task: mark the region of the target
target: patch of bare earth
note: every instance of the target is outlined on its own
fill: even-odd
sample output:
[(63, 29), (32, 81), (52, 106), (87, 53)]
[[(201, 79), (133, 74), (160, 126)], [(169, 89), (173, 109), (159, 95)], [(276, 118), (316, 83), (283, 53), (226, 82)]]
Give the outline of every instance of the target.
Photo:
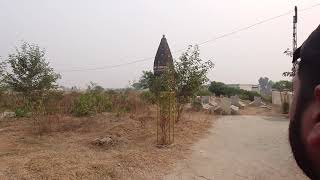
[[(55, 116), (43, 119), (42, 126), (35, 125), (32, 119), (22, 119), (0, 120), (0, 179), (160, 179), (174, 164), (178, 160), (186, 157), (190, 152), (190, 146), (205, 134), (212, 124), (214, 116), (200, 112), (189, 112), (184, 115), (180, 122), (176, 124), (175, 133), (175, 144), (169, 147), (160, 149), (156, 147), (156, 111), (152, 110), (148, 113), (141, 113), (137, 115), (128, 115), (121, 117), (117, 117), (112, 114), (106, 114), (88, 118), (61, 117)], [(99, 146), (92, 143), (96, 138), (102, 138), (105, 137), (112, 137), (118, 140), (106, 146)], [(34, 134), (35, 127), (44, 131), (41, 136)]]
[(257, 107), (251, 106), (253, 107), (247, 106), (244, 109), (240, 110), (240, 115), (248, 115), (269, 116), (281, 116), (286, 117), (288, 116), (281, 113), (281, 107), (279, 106), (273, 105), (269, 105), (266, 107)]

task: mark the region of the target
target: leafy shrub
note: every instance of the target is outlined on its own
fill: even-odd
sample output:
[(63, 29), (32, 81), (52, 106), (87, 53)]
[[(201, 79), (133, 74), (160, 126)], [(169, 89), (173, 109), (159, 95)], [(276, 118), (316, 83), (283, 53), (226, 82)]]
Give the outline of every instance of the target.
[(29, 109), (26, 107), (18, 107), (20, 108), (16, 108), (14, 112), (15, 112), (16, 117), (20, 118), (25, 117), (26, 117), (29, 112)]
[(97, 113), (108, 112), (106, 111), (111, 111), (112, 105), (112, 104), (108, 97), (103, 94), (99, 93), (89, 93), (91, 92), (80, 95), (80, 97), (76, 100), (75, 100), (72, 111), (76, 116), (85, 116)]
[(240, 99), (247, 100), (253, 101), (255, 96), (260, 97), (262, 96), (258, 93), (258, 92), (242, 90), (242, 89), (230, 87), (227, 85), (223, 83), (219, 82), (212, 82), (210, 86), (209, 85), (209, 90), (217, 96), (223, 95), (226, 96), (230, 97), (231, 96), (238, 95)]
[(206, 86), (202, 87), (196, 95), (199, 96), (212, 96), (212, 92), (209, 91), (208, 87), (204, 87)]

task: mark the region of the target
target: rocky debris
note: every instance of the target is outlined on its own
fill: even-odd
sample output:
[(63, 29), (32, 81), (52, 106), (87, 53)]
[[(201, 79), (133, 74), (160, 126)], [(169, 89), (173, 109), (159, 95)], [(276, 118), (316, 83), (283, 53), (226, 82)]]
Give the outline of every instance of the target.
[(209, 102), (209, 106), (210, 105), (214, 107), (217, 107), (218, 105), (218, 103), (212, 100)]
[(203, 104), (203, 109), (204, 109), (211, 114), (215, 113), (215, 110), (216, 106), (213, 106), (209, 104), (205, 104), (204, 106)]
[(222, 115), (222, 110), (221, 106), (218, 106), (214, 108), (213, 111), (214, 113), (218, 115)]
[(262, 101), (261, 97), (256, 97), (255, 95), (254, 100), (255, 101), (253, 101), (248, 105), (252, 106), (261, 107), (259, 106), (265, 105)]
[(246, 105), (244, 105), (246, 104), (240, 101), (239, 102), (239, 106), (237, 106), (241, 109), (244, 109)]
[(109, 135), (111, 136), (106, 136), (101, 138), (97, 138), (93, 140), (91, 144), (102, 147), (112, 147), (118, 145), (119, 143), (125, 141), (121, 138), (116, 136)]
[(272, 108), (268, 106), (264, 105), (261, 105), (260, 108), (264, 108), (270, 110), (272, 110)]
[(16, 116), (15, 112), (4, 112), (0, 114), (0, 119), (5, 118), (14, 118)]
[(239, 114), (239, 107), (232, 105), (231, 104), (230, 110), (231, 108), (231, 113), (232, 115), (236, 115)]
[(237, 96), (231, 96), (230, 100), (231, 98), (231, 105), (233, 105), (239, 107), (240, 109), (244, 109), (245, 108), (245, 104), (239, 100), (241, 99), (236, 95)]
[(210, 98), (210, 96), (201, 96), (201, 103), (204, 104), (209, 104)]
[(203, 107), (203, 109), (208, 110), (214, 107), (208, 104), (204, 104)]

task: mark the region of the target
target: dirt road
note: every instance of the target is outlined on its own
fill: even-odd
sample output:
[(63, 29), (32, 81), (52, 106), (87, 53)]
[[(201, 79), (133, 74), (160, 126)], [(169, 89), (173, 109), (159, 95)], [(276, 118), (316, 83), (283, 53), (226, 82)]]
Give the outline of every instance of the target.
[(295, 164), (289, 149), (287, 137), (288, 120), (277, 117), (232, 116), (228, 116), (222, 118), (217, 121), (206, 138), (203, 139), (193, 147), (193, 151), (192, 156), (188, 159), (180, 161), (173, 172), (164, 178), (170, 180), (190, 179), (209, 180), (240, 180), (244, 179), (261, 180), (273, 179), (276, 180), (304, 180), (305, 178)]

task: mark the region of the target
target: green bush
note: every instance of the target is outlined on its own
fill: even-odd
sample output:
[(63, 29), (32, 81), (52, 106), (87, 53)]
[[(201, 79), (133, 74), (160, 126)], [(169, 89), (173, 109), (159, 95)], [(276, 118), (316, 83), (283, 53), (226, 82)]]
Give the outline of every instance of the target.
[(77, 116), (86, 116), (94, 114), (99, 113), (110, 111), (111, 111), (112, 105), (112, 104), (108, 97), (103, 94), (99, 93), (95, 93), (89, 92), (89, 93), (82, 94), (79, 98), (75, 100), (72, 110), (73, 114), (74, 114)]
[(212, 92), (209, 91), (208, 87), (201, 87), (201, 89), (195, 94), (198, 96), (212, 96)]
[(217, 96), (218, 96), (222, 95), (230, 97), (231, 96), (238, 95), (240, 99), (253, 101), (255, 96), (260, 97), (262, 96), (258, 93), (258, 92), (242, 90), (242, 89), (230, 87), (229, 86), (225, 84), (220, 82), (214, 82), (216, 81), (212, 82), (210, 86), (209, 85), (209, 90)]
[(16, 108), (14, 112), (15, 112), (16, 117), (20, 118), (25, 117), (26, 117), (29, 112), (29, 109), (26, 107), (19, 107), (17, 108)]

